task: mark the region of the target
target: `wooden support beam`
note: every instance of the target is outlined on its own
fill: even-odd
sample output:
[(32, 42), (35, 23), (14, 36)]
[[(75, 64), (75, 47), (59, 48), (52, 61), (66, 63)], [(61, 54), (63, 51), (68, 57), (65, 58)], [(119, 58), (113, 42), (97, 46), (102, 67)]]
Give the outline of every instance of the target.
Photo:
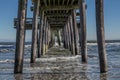
[(47, 41), (48, 49), (49, 49), (50, 37), (51, 33), (50, 35), (50, 26), (48, 22), (48, 30), (47, 34), (48, 40)]
[(68, 22), (70, 26), (71, 39), (71, 51), (74, 56), (75, 54), (75, 48), (74, 39), (73, 26), (72, 16), (70, 14)]
[(44, 24), (43, 26), (44, 22), (44, 11), (42, 11), (41, 14), (41, 24), (39, 28), (39, 46), (38, 53), (38, 57), (39, 59), (42, 53), (42, 43), (43, 35), (42, 37), (43, 33), (43, 28)]
[(64, 15), (58, 14), (60, 15), (56, 15), (50, 14), (52, 15), (45, 15), (49, 18), (50, 17), (68, 17), (68, 15)]
[(64, 26), (66, 22), (67, 21), (63, 21), (59, 22), (61, 21), (53, 22), (55, 21), (50, 21), (48, 22), (52, 25), (63, 25)]
[(68, 6), (70, 1), (70, 0), (68, 0), (67, 3)]
[(58, 5), (60, 5), (60, 0), (58, 0)]
[(67, 17), (57, 17), (51, 18), (53, 17), (50, 18), (49, 16), (48, 20), (64, 20), (69, 18)]
[(65, 39), (65, 48), (68, 49), (69, 49), (69, 42), (68, 29), (68, 25), (65, 25), (64, 28), (64, 33), (65, 37), (64, 35)]
[(42, 10), (48, 11), (52, 11), (51, 10), (53, 11), (58, 10), (69, 10), (74, 9), (78, 9), (80, 7), (77, 5), (73, 5), (75, 6), (70, 5), (72, 6), (67, 7), (69, 6), (48, 6), (42, 7)]
[(55, 17), (63, 16), (67, 16), (71, 13), (60, 13), (62, 14), (58, 13), (47, 13), (44, 15), (48, 17), (51, 16), (49, 17), (55, 16), (53, 17), (57, 16)]
[(15, 58), (14, 73), (17, 74), (18, 73), (22, 73), (23, 71), (23, 61), (24, 49), (25, 35), (25, 23), (26, 19), (27, 5), (27, 0), (19, 0), (18, 3), (18, 19), (17, 30), (16, 39), (16, 43)]
[(46, 53), (48, 51), (49, 43), (49, 23), (47, 21), (47, 25), (46, 36), (47, 40), (46, 41)]
[(54, 25), (52, 26), (56, 25), (55, 26), (59, 25), (63, 25), (64, 27), (65, 23), (52, 23), (49, 25)]
[(52, 31), (53, 30), (57, 29), (61, 29), (65, 26), (51, 26)]
[(55, 0), (53, 0), (53, 6), (55, 6)]
[(34, 9), (33, 18), (32, 31), (32, 40), (31, 53), (31, 63), (34, 63), (36, 58), (37, 48), (37, 40), (38, 26), (38, 22), (39, 8), (40, 0), (35, 0), (34, 4), (35, 8)]
[(50, 1), (52, 0), (48, 0), (49, 2), (49, 6), (51, 6), (51, 2)]
[(71, 52), (71, 38), (70, 27), (69, 20), (67, 23), (68, 34), (69, 40), (69, 48)]
[(85, 5), (86, 5), (84, 0), (81, 0), (80, 3), (80, 20), (81, 34), (81, 49), (82, 61), (83, 63), (87, 63), (87, 46), (86, 43), (87, 45), (86, 32), (86, 12)]
[(65, 1), (66, 0), (62, 0), (62, 5), (64, 5)]
[(47, 0), (43, 0), (43, 1), (45, 5), (46, 7), (47, 5)]
[(50, 16), (48, 13), (47, 18), (50, 19), (59, 19), (68, 18), (68, 17), (67, 13), (65, 17), (64, 13), (63, 15), (59, 14), (61, 15), (57, 14), (59, 15), (54, 14), (50, 14)]
[(61, 26), (65, 26), (65, 24), (50, 24), (51, 27), (53, 27), (56, 26), (54, 27)]
[(72, 6), (75, 0), (72, 0), (71, 3)]
[(48, 20), (48, 22), (66, 22), (66, 20)]
[(48, 38), (48, 33), (47, 35), (48, 31), (48, 22), (46, 20), (45, 32), (45, 54), (47, 52), (48, 48), (48, 43), (47, 45), (48, 40), (47, 42)]
[(65, 27), (64, 25), (63, 32), (62, 31), (63, 35), (62, 33), (63, 37), (64, 48), (67, 48), (67, 44), (66, 41), (67, 43), (66, 39), (65, 28)]
[(75, 55), (78, 55), (79, 53), (78, 38), (78, 32), (76, 20), (76, 11), (74, 10), (72, 10), (72, 14), (73, 26), (74, 37), (75, 47)]
[(67, 44), (67, 49), (70, 49), (69, 38), (70, 40), (68, 30), (68, 25), (66, 23), (66, 32)]
[(58, 43), (60, 47), (61, 45), (61, 34), (60, 30), (56, 31), (59, 33), (57, 33)]
[(108, 71), (107, 63), (107, 59), (105, 45), (105, 41), (104, 28), (104, 16), (103, 5), (104, 1), (103, 3), (104, 0), (95, 0), (96, 5), (95, 3), (96, 7), (96, 21), (97, 35), (98, 49), (99, 54), (100, 68), (100, 72), (103, 73)]
[(55, 35), (53, 31), (51, 31), (51, 36), (50, 45), (48, 46), (52, 47), (55, 43), (54, 37)]
[(44, 24), (43, 29), (43, 33), (42, 38), (43, 36), (42, 41), (42, 55), (45, 55), (45, 34), (46, 24), (47, 20), (46, 22), (47, 19), (44, 15)]
[(79, 23), (78, 27), (78, 31), (79, 37), (79, 48), (81, 51), (81, 27), (79, 27), (80, 25)]

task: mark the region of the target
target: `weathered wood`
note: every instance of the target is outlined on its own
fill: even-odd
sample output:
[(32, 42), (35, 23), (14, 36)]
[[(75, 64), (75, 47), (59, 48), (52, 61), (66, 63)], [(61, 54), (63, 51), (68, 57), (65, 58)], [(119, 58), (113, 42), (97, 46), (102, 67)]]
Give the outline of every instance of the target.
[(61, 34), (60, 30), (56, 31), (58, 32), (57, 35), (58, 43), (60, 47), (61, 45)]
[[(40, 4), (44, 6), (42, 7), (47, 6), (53, 7), (58, 6), (64, 6), (68, 4), (69, 2), (69, 6), (71, 6), (78, 5), (78, 1), (80, 0), (43, 0), (39, 1), (42, 2)], [(36, 0), (32, 0), (34, 4), (35, 1)]]
[(44, 20), (44, 11), (42, 11), (41, 14), (41, 24), (39, 30), (39, 46), (38, 53), (38, 57), (39, 59), (42, 53), (42, 43), (43, 35), (42, 37), (43, 33), (43, 26), (44, 22), (43, 24)]
[(62, 37), (63, 47), (66, 48), (65, 38), (64, 31), (64, 27), (62, 30)]
[(74, 36), (75, 48), (75, 55), (79, 54), (78, 39), (78, 32), (76, 20), (76, 12), (75, 11), (77, 10), (72, 10), (72, 14), (73, 26), (73, 32)]
[(27, 0), (19, 0), (18, 3), (19, 4), (18, 7), (18, 21), (17, 28), (16, 43), (15, 58), (14, 72), (15, 74), (20, 73), (22, 73), (23, 69), (23, 59), (24, 49), (25, 35), (25, 23), (26, 19), (27, 5)]
[(50, 25), (48, 25), (48, 50), (50, 48), (50, 44), (51, 36), (51, 32)]
[(31, 53), (31, 63), (34, 63), (35, 61), (37, 50), (37, 39), (38, 25), (38, 20), (39, 10), (39, 6), (40, 0), (35, 0), (34, 6), (35, 6), (33, 15), (33, 19), (32, 30), (32, 40)]
[(68, 49), (69, 48), (69, 44), (68, 37), (67, 25), (65, 26), (64, 27), (64, 36), (65, 44), (65, 48)]
[(70, 2), (70, 0), (68, 0), (67, 3), (68, 6)]
[(71, 36), (70, 29), (70, 25), (68, 21), (67, 23), (68, 27), (67, 25), (68, 32), (69, 42), (69, 49), (71, 52)]
[(96, 21), (97, 35), (98, 49), (99, 54), (100, 68), (100, 72), (103, 73), (108, 71), (107, 63), (107, 59), (105, 45), (105, 41), (104, 28), (104, 16), (103, 5), (103, 1), (105, 0), (96, 0), (96, 4), (95, 2), (96, 6)]
[[(78, 28), (79, 40), (79, 48), (81, 51), (81, 27)], [(80, 26), (80, 25), (79, 24), (79, 26)]]
[(67, 46), (66, 41), (66, 37), (65, 30), (65, 26), (63, 29), (63, 38), (64, 48), (67, 48), (66, 44)]
[(45, 54), (47, 52), (48, 48), (48, 22), (46, 22), (45, 31)]
[(65, 25), (65, 22), (56, 22), (58, 23), (54, 22), (50, 22), (49, 24), (53, 25), (51, 24), (56, 25)]
[(51, 31), (51, 38), (49, 46), (52, 47), (55, 43), (54, 36), (55, 36), (53, 31)]
[(48, 11), (53, 10), (69, 10), (74, 9), (78, 9), (79, 6), (77, 5), (73, 5), (75, 6), (72, 5), (70, 6), (47, 6), (42, 8), (42, 10)]
[(45, 5), (46, 7), (47, 5), (47, 0), (43, 0), (43, 1)]
[(66, 32), (67, 44), (67, 49), (70, 49), (70, 45), (69, 41), (70, 41), (68, 29), (68, 24), (66, 24)]
[(44, 16), (44, 22), (43, 29), (43, 33), (42, 38), (43, 36), (42, 43), (42, 55), (45, 55), (45, 35), (46, 23), (47, 18)]
[(83, 63), (87, 63), (87, 47), (86, 42), (87, 44), (86, 33), (86, 13), (85, 2), (86, 1), (82, 0), (80, 2), (80, 20), (81, 34), (81, 52), (82, 58), (81, 58)]
[(71, 51), (73, 55), (75, 55), (75, 51), (74, 38), (73, 27), (72, 28), (73, 24), (72, 17), (71, 14), (69, 17), (69, 21), (68, 21), (70, 25), (71, 38), (71, 50), (73, 51)]
[(71, 0), (71, 4), (72, 6), (75, 0)]

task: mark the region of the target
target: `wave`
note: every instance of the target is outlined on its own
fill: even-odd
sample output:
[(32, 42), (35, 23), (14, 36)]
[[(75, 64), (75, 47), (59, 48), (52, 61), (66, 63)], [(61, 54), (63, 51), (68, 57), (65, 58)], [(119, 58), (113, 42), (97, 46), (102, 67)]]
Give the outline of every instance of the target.
[(87, 43), (87, 45), (97, 45), (97, 43)]
[(120, 45), (120, 42), (115, 42), (113, 43), (107, 43), (107, 45)]
[[(15, 51), (15, 44), (0, 44), (0, 52), (4, 53), (13, 52)], [(119, 49), (118, 48), (120, 47), (120, 42), (112, 42), (110, 43), (106, 43), (107, 50), (116, 49), (114, 50), (118, 49), (117, 52)], [(92, 50), (96, 49), (97, 47), (97, 43), (93, 42), (94, 43), (91, 42), (89, 43), (87, 43), (88, 49), (89, 51), (89, 49)], [(25, 44), (25, 51), (30, 52), (31, 50), (31, 44)]]
[(13, 60), (5, 59), (7, 60), (0, 60), (0, 63), (8, 63), (6, 62), (10, 63), (13, 63), (15, 61)]
[(31, 46), (32, 45), (29, 44), (25, 45), (25, 48), (30, 48)]
[(14, 47), (14, 45), (0, 45), (0, 48), (5, 48)]
[[(0, 48), (4, 48), (15, 47), (15, 45), (0, 45)], [(30, 47), (32, 46), (28, 44), (26, 45), (24, 46), (26, 47)]]
[[(120, 42), (114, 42), (112, 43), (105, 43), (105, 45), (120, 45)], [(97, 45), (97, 43), (87, 43), (87, 45)]]

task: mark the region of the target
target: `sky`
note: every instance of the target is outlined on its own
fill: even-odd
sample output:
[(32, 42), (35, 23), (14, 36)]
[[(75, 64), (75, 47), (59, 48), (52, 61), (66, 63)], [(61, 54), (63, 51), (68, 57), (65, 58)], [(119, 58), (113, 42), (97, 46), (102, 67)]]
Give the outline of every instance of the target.
[[(7, 41), (15, 41), (16, 39), (16, 30), (12, 27), (14, 27), (13, 19), (16, 17), (17, 17), (18, 1), (19, 0), (0, 0), (0, 42)], [(120, 35), (119, 37), (120, 31), (120, 0), (104, 0), (104, 19), (105, 35), (105, 39), (108, 40), (117, 40), (119, 39), (120, 41)], [(87, 22), (86, 20), (87, 24), (87, 40), (96, 40), (96, 28), (95, 7), (95, 0), (86, 0), (87, 6), (86, 16)], [(31, 0), (27, 0), (29, 1), (28, 4), (28, 8), (27, 15), (28, 17), (32, 17), (32, 12), (30, 11), (30, 7), (32, 4), (31, 5)], [(31, 37), (32, 35), (31, 31), (27, 31), (26, 34), (26, 41), (31, 41)]]

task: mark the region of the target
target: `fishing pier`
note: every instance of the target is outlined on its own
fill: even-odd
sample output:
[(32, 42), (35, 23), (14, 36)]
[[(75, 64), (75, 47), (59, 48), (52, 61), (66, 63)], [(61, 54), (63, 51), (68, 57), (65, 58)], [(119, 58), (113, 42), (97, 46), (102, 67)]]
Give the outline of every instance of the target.
[[(86, 0), (32, 0), (32, 5), (30, 8), (33, 13), (33, 18), (27, 18), (27, 5), (29, 0), (18, 0), (18, 14), (17, 18), (14, 19), (14, 25), (16, 29), (16, 42), (15, 61), (14, 72), (15, 74), (24, 72), (23, 71), (24, 46), (25, 42), (25, 31), (28, 30), (32, 30), (32, 34), (31, 53), (31, 57), (30, 61), (31, 63), (35, 63), (36, 62), (36, 58), (41, 58), (41, 56), (45, 55), (50, 48), (54, 45), (55, 41), (55, 36), (57, 36), (59, 46), (61, 46), (63, 42), (63, 47), (68, 50), (71, 51), (72, 55), (76, 55), (81, 54), (81, 59), (82, 63), (86, 63), (87, 65), (87, 49), (86, 22), (86, 15), (87, 5), (85, 1)], [(105, 0), (95, 0), (96, 14), (96, 19), (97, 39), (99, 56), (100, 66), (100, 72), (102, 73), (107, 72), (107, 61), (105, 45), (104, 26), (104, 20), (103, 1)]]

